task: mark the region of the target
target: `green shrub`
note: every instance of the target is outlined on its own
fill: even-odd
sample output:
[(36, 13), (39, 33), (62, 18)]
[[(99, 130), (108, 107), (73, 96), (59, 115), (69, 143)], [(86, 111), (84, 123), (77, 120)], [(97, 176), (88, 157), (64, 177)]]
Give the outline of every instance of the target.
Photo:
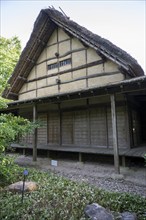
[[(9, 184), (19, 180), (20, 173), (22, 173), (22, 168), (19, 167), (19, 166), (14, 163), (15, 157), (14, 157), (7, 155), (0, 154), (0, 185), (1, 187)], [(21, 175), (22, 177), (22, 174)]]
[(113, 211), (128, 211), (137, 213), (139, 220), (145, 220), (145, 217), (142, 216), (146, 209), (146, 199), (140, 196), (122, 193), (113, 193), (102, 190), (97, 189), (97, 188), (84, 183), (79, 183), (68, 180), (65, 178), (56, 176), (50, 172), (41, 172), (33, 169), (29, 169), (29, 174), (27, 178), (29, 180), (36, 181), (39, 187), (38, 190), (31, 193), (26, 193), (24, 197), (24, 204), (21, 203), (21, 194), (14, 194), (7, 192), (2, 191), (0, 197), (0, 206), (1, 208), (0, 219), (15, 220), (27, 220), (59, 220), (76, 220), (85, 219), (84, 213), (84, 209), (86, 205), (95, 202)]
[(40, 125), (37, 123), (31, 123), (30, 121), (19, 116), (15, 116), (11, 114), (1, 114), (0, 117), (0, 183), (1, 185), (12, 182), (13, 181), (16, 179), (14, 175), (14, 173), (16, 174), (17, 167), (16, 166), (13, 161), (13, 158), (6, 156), (5, 153), (8, 148), (10, 148), (10, 143), (15, 141), (18, 137), (19, 136), (20, 137), (25, 134), (28, 133), (32, 132), (34, 128), (38, 127)]

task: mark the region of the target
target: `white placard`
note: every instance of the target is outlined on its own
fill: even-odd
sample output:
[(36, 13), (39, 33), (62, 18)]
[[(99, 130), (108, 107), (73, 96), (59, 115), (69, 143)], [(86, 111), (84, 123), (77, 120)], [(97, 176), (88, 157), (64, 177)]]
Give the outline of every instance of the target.
[(57, 161), (55, 160), (51, 160), (51, 165), (53, 166), (57, 166)]

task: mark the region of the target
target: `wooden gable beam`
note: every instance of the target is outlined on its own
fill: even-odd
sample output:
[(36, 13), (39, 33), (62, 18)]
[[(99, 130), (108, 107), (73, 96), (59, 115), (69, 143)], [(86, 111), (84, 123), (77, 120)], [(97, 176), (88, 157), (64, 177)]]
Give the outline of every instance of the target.
[(18, 76), (18, 80), (19, 79), (23, 81), (26, 82), (28, 80), (24, 77), (20, 76)]
[(12, 96), (18, 97), (18, 94), (13, 92), (8, 93)]

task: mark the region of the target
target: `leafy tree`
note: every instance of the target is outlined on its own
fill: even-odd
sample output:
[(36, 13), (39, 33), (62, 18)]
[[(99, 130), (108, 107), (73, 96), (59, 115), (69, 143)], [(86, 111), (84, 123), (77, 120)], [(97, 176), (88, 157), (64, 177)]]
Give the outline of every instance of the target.
[(3, 38), (5, 37), (0, 37), (0, 109), (8, 107), (7, 106), (7, 100), (3, 99), (1, 96), (2, 93), (5, 87), (8, 86), (7, 83), (8, 80), (13, 71), (16, 64), (19, 58), (21, 52), (21, 48), (20, 39), (19, 41), (18, 37), (13, 37), (9, 39)]
[(5, 154), (6, 148), (7, 150), (10, 146), (10, 144), (13, 140), (14, 142), (16, 138), (20, 137), (26, 133), (31, 132), (37, 125), (32, 123), (26, 119), (23, 118), (19, 116), (15, 116), (11, 114), (1, 114), (0, 117), (0, 185), (5, 185), (14, 181), (15, 181), (16, 177), (18, 174), (19, 169), (16, 167), (18, 167), (14, 162), (14, 158)]
[[(15, 141), (16, 138), (21, 135), (32, 131), (34, 127), (38, 126), (37, 125), (30, 122), (30, 121), (19, 116), (18, 117), (11, 114), (0, 114), (0, 179), (2, 179), (4, 183), (5, 182), (11, 182), (12, 180), (12, 174), (14, 170), (14, 168), (12, 171), (12, 167), (14, 167), (14, 163), (11, 158), (5, 155), (5, 151), (12, 141)], [(7, 85), (7, 82), (14, 69), (15, 66), (19, 58), (21, 50), (20, 40), (16, 37), (12, 37), (11, 39), (7, 39), (3, 37), (0, 37), (0, 109), (6, 108), (7, 106), (7, 101), (1, 97), (2, 92)]]
[(7, 81), (12, 73), (17, 62), (19, 58), (21, 51), (21, 46), (20, 41), (17, 37), (13, 37), (9, 39), (3, 38), (5, 37), (0, 37), (0, 94), (1, 94), (3, 90), (6, 86), (7, 85)]

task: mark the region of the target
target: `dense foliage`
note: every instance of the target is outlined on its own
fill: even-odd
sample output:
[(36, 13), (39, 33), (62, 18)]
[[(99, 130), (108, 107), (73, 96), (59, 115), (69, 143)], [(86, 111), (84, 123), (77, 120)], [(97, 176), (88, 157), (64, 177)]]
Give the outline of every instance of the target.
[(32, 123), (26, 119), (23, 118), (19, 116), (15, 116), (11, 114), (1, 114), (0, 117), (0, 181), (3, 181), (1, 182), (6, 183), (13, 179), (14, 173), (14, 169), (11, 169), (15, 166), (13, 162), (12, 158), (5, 155), (5, 151), (10, 147), (10, 143), (19, 137), (20, 137), (25, 134), (32, 131), (37, 125)]
[[(4, 220), (5, 219), (10, 220), (14, 219), (17, 220), (21, 219), (22, 220), (31, 220), (35, 219), (40, 220), (81, 220), (85, 219), (84, 213), (84, 209), (86, 205), (91, 203), (96, 202), (105, 207), (113, 211), (128, 211), (137, 213), (139, 220), (143, 220), (146, 219), (143, 215), (146, 209), (146, 199), (141, 197), (123, 193), (124, 194), (104, 191), (88, 185), (84, 183), (77, 183), (58, 176), (52, 173), (48, 172), (42, 172), (28, 168), (29, 172), (28, 180), (35, 181), (37, 182), (39, 187), (38, 190), (31, 193), (25, 193), (23, 205), (21, 202), (21, 194), (17, 193), (14, 194), (6, 191), (2, 191), (0, 195), (0, 206), (1, 208), (0, 219)], [(19, 170), (19, 179), (22, 178), (22, 173), (21, 176)]]
[(33, 125), (30, 121), (19, 116), (15, 116), (11, 114), (1, 114), (0, 117), (0, 153), (2, 152), (8, 147), (10, 143), (20, 136), (21, 136), (26, 133), (32, 131)]
[(7, 83), (8, 80), (13, 71), (16, 64), (19, 58), (21, 51), (21, 46), (20, 41), (17, 37), (13, 37), (9, 39), (2, 37), (0, 37), (0, 109), (2, 108), (6, 108), (7, 106), (7, 101), (1, 97), (1, 95), (3, 91), (6, 86), (10, 86)]
[(3, 38), (5, 37), (0, 37), (0, 94), (6, 86), (7, 82), (7, 81), (12, 73), (17, 62), (19, 58), (21, 50), (21, 45), (19, 39), (17, 37), (13, 37), (9, 39)]
[(14, 161), (15, 161), (15, 157), (14, 156), (4, 155), (4, 153), (2, 154), (0, 154), (0, 189), (6, 185), (11, 184), (9, 183), (14, 183), (14, 182), (19, 180), (20, 174), (21, 172), (21, 168), (17, 165), (16, 165)]
[[(18, 117), (11, 114), (0, 114), (0, 177), (1, 181), (6, 182), (8, 182), (11, 178), (12, 180), (13, 173), (11, 173), (11, 167), (15, 166), (14, 165), (13, 162), (10, 158), (5, 155), (5, 152), (10, 145), (10, 143), (14, 141), (19, 136), (23, 135), (27, 132), (31, 132), (36, 125), (32, 124), (28, 120), (18, 116)], [(16, 64), (18, 60), (21, 50), (20, 42), (17, 37), (14, 37), (10, 39), (7, 39), (3, 37), (0, 37), (0, 109), (3, 109), (7, 107), (7, 101), (1, 97), (2, 92), (7, 85), (7, 81), (10, 76), (11, 75)]]

